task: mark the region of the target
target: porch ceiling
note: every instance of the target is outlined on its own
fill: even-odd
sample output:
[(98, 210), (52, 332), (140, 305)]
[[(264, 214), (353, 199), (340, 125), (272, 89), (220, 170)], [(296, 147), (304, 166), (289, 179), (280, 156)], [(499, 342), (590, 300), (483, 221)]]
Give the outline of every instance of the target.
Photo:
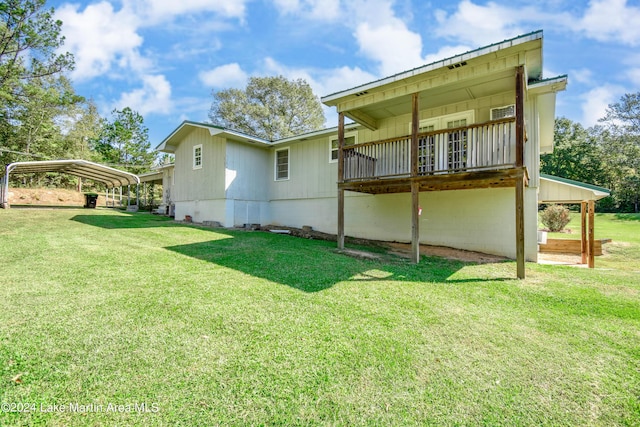
[[(449, 84), (444, 84), (431, 89), (424, 90), (419, 92), (420, 109), (428, 109), (471, 100), (488, 96), (494, 94), (515, 91), (515, 72), (511, 69), (502, 72), (468, 80), (459, 81)], [(343, 112), (349, 117), (355, 120), (363, 114), (377, 121), (388, 118), (403, 115), (410, 114), (412, 106), (412, 93), (395, 97), (389, 97), (376, 103), (372, 103), (348, 110)]]

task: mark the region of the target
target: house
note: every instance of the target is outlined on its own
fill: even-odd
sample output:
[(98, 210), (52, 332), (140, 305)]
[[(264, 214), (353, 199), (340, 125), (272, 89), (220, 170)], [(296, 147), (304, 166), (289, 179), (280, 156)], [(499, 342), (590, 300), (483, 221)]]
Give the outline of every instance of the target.
[[(339, 126), (275, 141), (268, 141), (214, 125), (185, 121), (157, 147), (161, 151), (175, 154), (175, 168), (165, 168), (166, 179), (171, 176), (170, 194), (177, 220), (189, 215), (197, 222), (216, 221), (227, 227), (249, 224), (270, 224), (296, 227), (311, 226), (318, 231), (336, 234), (342, 247), (345, 235), (378, 240), (412, 242), (413, 258), (417, 263), (419, 242), (477, 251), (518, 259), (518, 277), (524, 277), (524, 260), (537, 261), (537, 210), (540, 181), (539, 154), (552, 151), (556, 94), (566, 88), (567, 76), (542, 78), (543, 32), (537, 31), (323, 97), (321, 102), (338, 110)], [(354, 122), (345, 125), (345, 116)]]

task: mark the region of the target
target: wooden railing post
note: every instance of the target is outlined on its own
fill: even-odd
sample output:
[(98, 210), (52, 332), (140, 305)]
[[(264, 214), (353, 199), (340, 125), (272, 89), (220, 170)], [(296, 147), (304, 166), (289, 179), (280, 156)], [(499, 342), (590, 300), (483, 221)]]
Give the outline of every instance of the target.
[(587, 264), (588, 260), (587, 232), (587, 201), (582, 201), (581, 204), (581, 264)]
[(338, 210), (337, 239), (338, 249), (344, 249), (345, 234), (344, 225), (344, 189), (341, 188), (341, 185), (344, 181), (344, 114), (341, 111), (339, 114), (338, 129)]

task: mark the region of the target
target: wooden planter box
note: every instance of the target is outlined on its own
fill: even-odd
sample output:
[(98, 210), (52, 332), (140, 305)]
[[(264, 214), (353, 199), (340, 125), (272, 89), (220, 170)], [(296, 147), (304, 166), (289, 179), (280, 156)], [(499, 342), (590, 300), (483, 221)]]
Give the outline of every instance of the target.
[[(581, 255), (581, 240), (555, 239), (548, 238), (546, 244), (539, 244), (539, 252), (552, 253), (557, 253), (574, 254)], [(602, 255), (602, 245), (611, 241), (611, 239), (596, 239), (594, 242), (594, 255), (598, 256)]]

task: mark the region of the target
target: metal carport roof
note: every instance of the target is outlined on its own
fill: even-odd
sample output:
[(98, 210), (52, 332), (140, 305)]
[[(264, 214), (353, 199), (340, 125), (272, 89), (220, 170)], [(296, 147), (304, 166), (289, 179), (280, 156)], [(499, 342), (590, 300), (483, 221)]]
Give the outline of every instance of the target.
[(8, 177), (10, 173), (26, 173), (55, 172), (64, 173), (104, 183), (109, 188), (137, 184), (141, 183), (137, 175), (85, 160), (52, 160), (50, 161), (38, 161), (20, 162), (12, 163), (7, 166), (6, 175)]
[(68, 174), (104, 183), (109, 188), (131, 185), (140, 183), (140, 179), (134, 174), (85, 160), (52, 160), (48, 161), (38, 161), (18, 162), (12, 163), (7, 166), (4, 178), (4, 184), (2, 187), (2, 197), (0, 200), (5, 205), (8, 189), (9, 175), (12, 173), (36, 173), (55, 172)]

